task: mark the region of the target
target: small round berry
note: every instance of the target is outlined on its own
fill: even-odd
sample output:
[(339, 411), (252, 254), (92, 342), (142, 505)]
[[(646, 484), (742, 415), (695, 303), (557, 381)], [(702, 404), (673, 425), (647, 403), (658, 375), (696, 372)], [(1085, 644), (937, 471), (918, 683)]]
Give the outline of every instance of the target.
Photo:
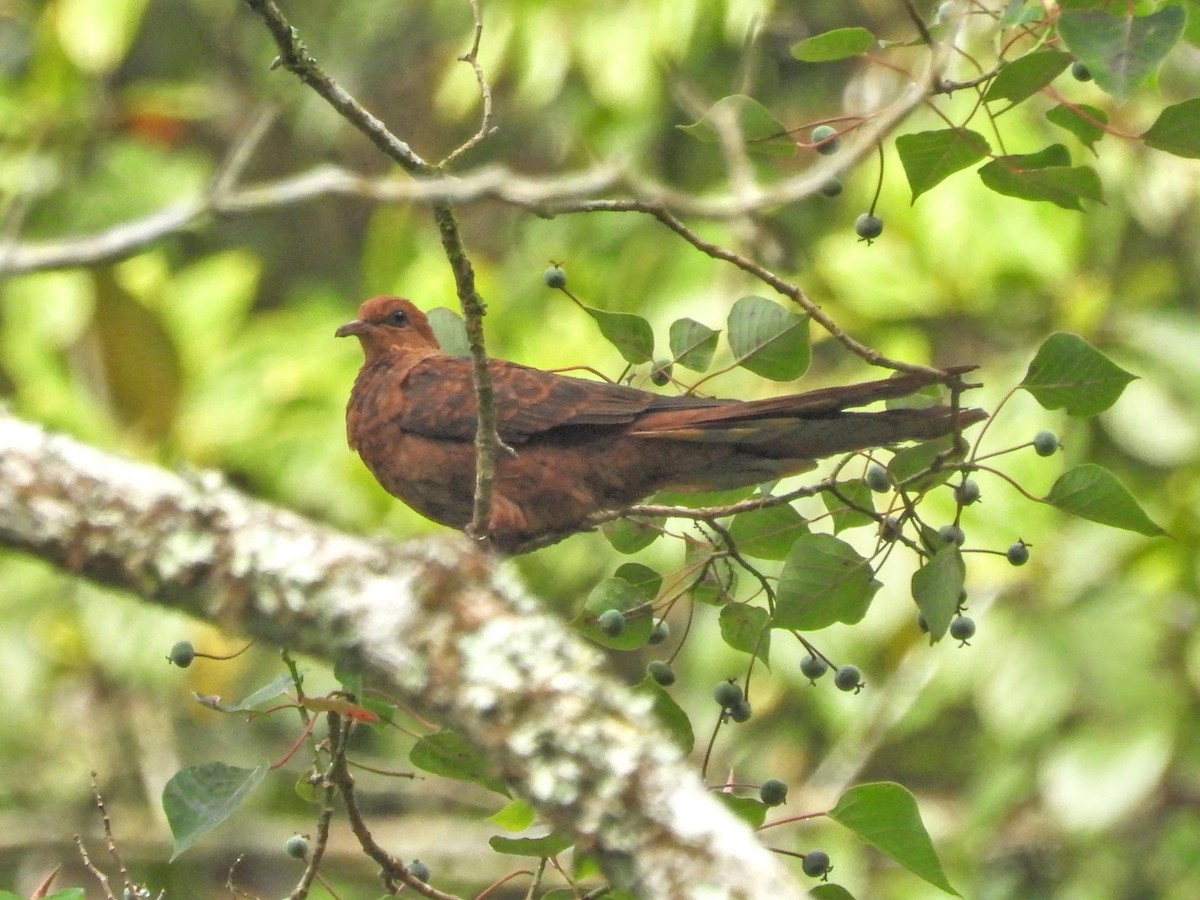
[(670, 360), (659, 360), (654, 363), (650, 373), (650, 381), (657, 386), (664, 386), (670, 383), (674, 366)]
[(181, 668), (186, 668), (190, 666), (194, 659), (196, 654), (193, 646), (191, 642), (185, 640), (180, 641), (173, 645), (167, 658), (169, 662)]
[(972, 479), (968, 478), (954, 488), (956, 502), (962, 506), (968, 506), (978, 501), (980, 497), (980, 490), (978, 484)]
[(922, 633), (929, 633), (929, 624), (923, 612), (918, 611), (916, 618), (916, 622), (917, 626)]
[(831, 177), (824, 182), (820, 188), (820, 192), (824, 197), (831, 198), (839, 196), (843, 191), (843, 182), (839, 179), (835, 177)]
[(939, 538), (945, 543), (960, 546), (965, 542), (965, 533), (958, 525), (948, 524), (941, 527), (938, 532)]
[(1019, 540), (1008, 548), (1006, 552), (1006, 559), (1014, 566), (1023, 566), (1029, 559), (1030, 553), (1027, 544), (1023, 541)]
[(976, 624), (972, 618), (965, 616), (959, 616), (951, 621), (949, 628), (949, 632), (952, 638), (964, 643), (974, 636), (976, 629)]
[(663, 660), (654, 660), (647, 664), (647, 672), (654, 681), (661, 686), (666, 687), (670, 686), (676, 682), (676, 675), (669, 663)]
[(840, 139), (835, 128), (827, 124), (817, 126), (811, 131), (810, 139), (816, 150), (823, 155), (831, 155), (837, 152), (840, 147)]
[(652, 629), (648, 638), (648, 643), (652, 645), (656, 645), (664, 643), (670, 637), (670, 626), (666, 621), (660, 618), (655, 618)]
[(547, 287), (554, 289), (561, 289), (565, 287), (566, 283), (566, 275), (564, 270), (560, 267), (556, 265), (546, 269), (543, 274), (543, 280)]
[(298, 859), (306, 859), (308, 851), (308, 839), (303, 835), (299, 834), (295, 834), (286, 841), (285, 850), (288, 856)]
[(1052, 456), (1060, 447), (1060, 443), (1056, 434), (1048, 430), (1038, 431), (1033, 440), (1033, 444), (1035, 451), (1039, 456), (1046, 457)]
[(752, 707), (748, 700), (743, 699), (729, 707), (728, 712), (731, 719), (737, 723), (743, 723), (749, 720), (752, 714)]
[(713, 697), (720, 706), (725, 709), (729, 709), (744, 699), (744, 695), (742, 689), (737, 683), (727, 680), (717, 683), (713, 690)]
[(768, 779), (761, 784), (759, 791), (761, 801), (767, 806), (772, 807), (780, 805), (786, 802), (788, 787), (784, 782), (778, 779)]
[(811, 877), (824, 877), (832, 868), (828, 854), (820, 850), (813, 850), (803, 854), (802, 868), (805, 874)]
[(616, 637), (623, 633), (625, 626), (625, 618), (621, 611), (616, 609), (607, 609), (600, 614), (597, 618), (597, 623), (601, 631), (610, 637)]
[(848, 664), (838, 667), (835, 673), (834, 682), (836, 687), (840, 690), (847, 692), (853, 692), (857, 693), (863, 686), (861, 679), (861, 674), (859, 670), (856, 666)]
[(803, 658), (800, 666), (802, 674), (809, 679), (813, 683), (827, 672), (829, 667), (827, 662), (823, 658), (810, 654), (806, 654)]
[(877, 216), (871, 213), (863, 213), (857, 217), (855, 224), (855, 230), (860, 239), (870, 241), (880, 236), (883, 230), (883, 221)]
[(421, 882), (428, 883), (431, 876), (429, 866), (420, 859), (415, 858), (407, 863), (407, 867), (410, 873)]
[(954, 10), (956, 4), (951, 0), (947, 0), (937, 7), (934, 19), (934, 24), (939, 24), (948, 21)]
[(886, 468), (877, 463), (871, 463), (868, 467), (865, 474), (865, 480), (869, 488), (876, 493), (883, 493), (887, 492), (891, 489), (892, 485), (890, 476)]
[(1080, 82), (1086, 82), (1091, 81), (1093, 76), (1087, 66), (1078, 60), (1072, 63), (1070, 70), (1073, 77)]
[(900, 520), (894, 516), (887, 516), (881, 524), (879, 532), (881, 539), (887, 542), (892, 542), (898, 539), (902, 533), (902, 526)]

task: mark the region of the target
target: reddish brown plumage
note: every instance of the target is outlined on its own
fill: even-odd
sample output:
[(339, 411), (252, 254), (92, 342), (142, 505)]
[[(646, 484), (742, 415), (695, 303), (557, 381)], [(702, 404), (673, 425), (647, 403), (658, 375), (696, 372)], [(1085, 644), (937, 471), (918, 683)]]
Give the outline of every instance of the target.
[[(981, 411), (938, 407), (857, 413), (845, 409), (913, 393), (936, 379), (919, 374), (756, 401), (719, 400), (687, 396), (663, 396), (625, 386), (560, 375), (494, 359), (490, 363), (500, 438), (516, 452), (497, 461), (489, 534), (496, 548), (511, 551), (564, 536), (583, 526), (592, 512), (626, 507), (660, 489), (707, 490), (754, 484), (813, 468), (816, 459), (836, 453), (941, 436), (985, 418)], [(432, 520), (463, 529), (470, 521), (473, 507), (476, 410), (470, 359), (443, 354), (424, 314), (406, 299), (378, 296), (361, 305), (357, 319), (337, 329), (337, 336), (356, 335), (366, 355), (346, 408), (348, 441), (386, 490)]]

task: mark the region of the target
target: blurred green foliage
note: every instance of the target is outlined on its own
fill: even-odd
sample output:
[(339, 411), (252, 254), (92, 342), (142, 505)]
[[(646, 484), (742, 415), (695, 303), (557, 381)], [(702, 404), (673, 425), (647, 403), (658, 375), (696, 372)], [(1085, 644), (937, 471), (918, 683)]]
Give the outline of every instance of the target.
[[(790, 814), (828, 808), (849, 782), (893, 778), (913, 790), (954, 885), (978, 898), (1200, 897), (1200, 566), (1200, 220), (1198, 164), (1107, 137), (1095, 160), (1108, 200), (1081, 213), (1002, 197), (962, 174), (910, 202), (910, 188), (890, 147), (878, 206), (887, 232), (868, 247), (851, 230), (876, 188), (873, 161), (851, 174), (841, 197), (812, 199), (748, 221), (698, 224), (703, 235), (762, 259), (799, 283), (855, 337), (901, 359), (981, 365), (981, 406), (992, 406), (1019, 378), (1042, 337), (1058, 329), (1077, 331), (1139, 377), (1112, 410), (1086, 423), (1047, 413), (1019, 394), (989, 430), (988, 449), (1020, 444), (1047, 426), (1062, 435), (1066, 457), (1010, 456), (1006, 472), (1040, 496), (1065, 466), (1091, 459), (1117, 472), (1171, 537), (1154, 541), (1060, 516), (981, 474), (982, 500), (962, 517), (969, 546), (1000, 550), (1023, 537), (1033, 558), (1018, 570), (994, 554), (968, 554), (969, 606), (980, 628), (969, 648), (927, 647), (915, 625), (907, 570), (891, 569), (866, 621), (821, 632), (821, 649), (862, 669), (869, 688), (855, 697), (799, 673), (802, 646), (775, 637), (770, 672), (756, 671), (755, 718), (722, 734), (715, 768), (734, 768), (739, 780), (785, 779)], [(359, 351), (331, 334), (372, 293), (404, 293), (425, 307), (455, 305), (452, 278), (425, 208), (332, 197), (256, 213), (216, 216), (117, 262), (10, 277), (0, 285), (0, 396), (19, 414), (108, 448), (178, 468), (217, 469), (243, 489), (354, 531), (404, 538), (435, 528), (385, 495), (345, 446), (342, 412)], [(0, 6), (0, 179), (4, 233), (25, 242), (76, 239), (201, 195), (251, 121), (267, 106), (279, 115), (241, 178), (264, 183), (328, 162), (378, 175), (386, 160), (286, 72), (269, 70), (274, 47), (245, 6), (220, 0), (13, 0)], [(277, 673), (272, 651), (179, 672), (162, 659), (179, 637), (217, 649), (237, 642), (7, 553), (0, 554), (1, 806), (9, 840), (0, 854), (0, 885), (20, 888), (74, 855), (71, 833), (100, 834), (89, 800), (88, 772), (97, 771), (125, 847), (151, 882), (184, 897), (201, 867), (219, 885), (234, 856), (249, 850), (242, 883), (263, 893), (285, 889), (276, 867), (286, 838), (313, 818), (285, 782), (173, 869), (157, 794), (175, 769), (214, 758), (251, 766), (288, 746), (296, 720), (237, 725), (193, 704), (187, 690), (238, 698)], [(680, 131), (721, 96), (746, 92), (795, 127), (840, 114), (844, 92), (875, 90), (857, 63), (801, 64), (787, 48), (828, 28), (865, 22), (880, 36), (906, 33), (902, 4), (649, 0), (581, 4), (562, 0), (485, 1), (481, 61), (493, 87), (500, 130), (460, 162), (461, 169), (497, 161), (530, 176), (549, 175), (613, 156), (692, 192), (723, 190), (727, 176), (718, 147)], [(485, 298), (490, 352), (544, 367), (586, 365), (617, 376), (625, 365), (588, 316), (540, 280), (549, 261), (561, 262), (586, 305), (647, 316), (664, 348), (669, 323), (683, 315), (720, 329), (736, 299), (764, 287), (688, 247), (644, 215), (607, 213), (549, 218), (484, 202), (459, 212)], [(466, 2), (376, 3), (349, 1), (288, 9), (319, 62), (427, 158), (441, 157), (478, 128), (479, 96), (470, 68), (455, 60), (469, 45), (471, 18)], [(431, 859), (438, 877), (480, 887), (488, 878), (434, 822), (495, 811), (491, 801), (455, 787), (364, 780), (377, 821), (421, 819), (443, 842), (394, 852)], [(570, 617), (618, 560), (600, 534), (578, 536), (516, 564), (532, 589)], [(927, 897), (931, 890), (827, 825), (770, 833), (779, 847), (829, 850), (842, 882), (864, 897)], [(721, 643), (716, 609), (699, 606), (670, 691), (705, 733), (711, 683), (745, 670), (745, 658)], [(1116, 110), (1093, 84), (1060, 84), (1074, 100), (1104, 107), (1124, 131), (1144, 130), (1162, 107), (1197, 91), (1195, 49), (1171, 57), (1148, 97)], [(1055, 103), (1041, 97), (1004, 122), (1010, 154), (1073, 139), (1040, 116)], [(808, 386), (867, 376), (863, 366), (816, 330)], [(347, 843), (335, 846), (328, 875), (369, 885), (372, 868)], [(357, 751), (393, 766), (411, 741), (369, 733)], [(706, 386), (739, 397), (780, 389), (734, 371)], [(752, 160), (763, 176), (800, 172), (813, 152)], [(660, 541), (637, 557), (669, 571), (684, 562)], [(938, 128), (935, 115), (919, 112), (905, 129)], [(311, 693), (333, 680), (315, 668)], [(948, 489), (930, 501), (955, 509)], [(619, 656), (633, 681), (641, 664)]]

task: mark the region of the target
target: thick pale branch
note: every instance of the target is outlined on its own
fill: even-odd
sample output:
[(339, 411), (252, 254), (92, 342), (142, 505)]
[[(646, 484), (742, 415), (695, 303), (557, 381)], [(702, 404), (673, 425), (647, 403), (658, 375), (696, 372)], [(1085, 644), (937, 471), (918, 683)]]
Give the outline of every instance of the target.
[(357, 663), (373, 678), (404, 694), (413, 705), (451, 724), (494, 761), (497, 771), (556, 825), (599, 854), (611, 876), (647, 899), (698, 896), (773, 898), (801, 895), (778, 860), (705, 789), (678, 749), (652, 725), (649, 704), (601, 672), (601, 657), (515, 590), (490, 558), (460, 539), (393, 546), (350, 536), (234, 492), (213, 475), (182, 476), (112, 456), (0, 412), (0, 543), (40, 557), (70, 572), (253, 635), (329, 659)]

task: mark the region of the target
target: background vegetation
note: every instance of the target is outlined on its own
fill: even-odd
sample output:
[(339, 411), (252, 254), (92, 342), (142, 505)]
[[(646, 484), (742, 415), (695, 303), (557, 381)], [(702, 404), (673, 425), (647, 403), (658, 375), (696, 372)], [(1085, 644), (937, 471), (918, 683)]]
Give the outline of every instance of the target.
[[(981, 476), (982, 501), (963, 515), (969, 546), (1002, 550), (1020, 537), (1033, 545), (1030, 564), (1014, 569), (1000, 556), (971, 556), (967, 589), (979, 632), (969, 647), (927, 643), (915, 625), (907, 572), (893, 567), (865, 622), (821, 632), (821, 648), (862, 668), (868, 688), (857, 696), (808, 685), (797, 667), (804, 648), (777, 640), (751, 722), (720, 734), (713, 768), (752, 782), (775, 776), (790, 783), (789, 812), (825, 809), (855, 781), (895, 779), (914, 791), (952, 881), (971, 898), (1200, 896), (1200, 588), (1200, 362), (1200, 172), (1195, 163), (1110, 134), (1094, 159), (1106, 200), (1075, 211), (998, 196), (965, 171), (915, 201), (889, 143), (876, 210), (887, 226), (874, 244), (857, 240), (853, 221), (873, 203), (879, 163), (868, 155), (836, 198), (814, 197), (757, 217), (695, 223), (703, 234), (787, 273), (856, 337), (896, 358), (935, 364), (978, 362), (988, 409), (1020, 378), (1038, 343), (1053, 330), (1077, 331), (1139, 377), (1116, 406), (1094, 421), (1058, 417), (1019, 394), (990, 428), (989, 447), (1020, 445), (1044, 427), (1062, 435), (1063, 456), (1013, 455), (1006, 471), (1040, 496), (1067, 464), (1091, 459), (1117, 472), (1171, 538), (1153, 540), (1058, 515)], [(213, 213), (123, 258), (8, 275), (0, 287), (0, 394), (16, 413), (107, 448), (172, 467), (219, 470), (240, 487), (351, 531), (407, 538), (435, 529), (381, 491), (345, 445), (341, 413), (360, 353), (331, 334), (367, 295), (398, 292), (425, 306), (456, 306), (453, 281), (426, 207), (346, 194)], [(163, 783), (181, 766), (213, 759), (248, 762), (283, 752), (295, 721), (236, 726), (193, 703), (187, 691), (238, 698), (276, 673), (271, 649), (181, 672), (162, 659), (178, 638), (218, 651), (238, 642), (9, 553), (0, 555), (0, 755), (0, 883), (21, 891), (59, 862), (75, 870), (71, 833), (98, 834), (87, 781), (96, 771), (125, 850), (150, 883), (193, 897), (201, 875), (220, 885), (234, 857), (246, 853), (238, 883), (265, 896), (291, 883), (282, 842), (312, 818), (283, 777), (253, 807), (168, 869), (169, 837), (158, 803)], [(240, 184), (265, 183), (330, 164), (373, 176), (390, 171), (386, 159), (287, 73), (268, 68), (277, 50), (244, 6), (222, 0), (13, 0), (0, 4), (0, 168), (4, 235), (23, 246), (63, 239), (84, 253), (85, 237), (206, 193), (254, 123), (272, 117), (240, 175)], [(877, 105), (901, 83), (893, 71), (864, 59), (802, 64), (789, 52), (795, 41), (840, 25), (863, 24), (885, 39), (912, 38), (903, 3), (485, 0), (480, 60), (491, 83), (499, 130), (460, 161), (468, 169), (494, 161), (537, 179), (615, 159), (695, 194), (723, 189), (730, 177), (719, 147), (680, 130), (729, 93), (750, 93), (784, 124), (799, 126)], [(659, 337), (682, 314), (720, 328), (734, 300), (763, 286), (688, 247), (647, 216), (607, 213), (543, 217), (505, 203), (475, 202), (459, 214), (485, 299), (490, 353), (546, 368), (584, 364), (617, 376), (624, 360), (599, 338), (594, 322), (540, 279), (550, 260), (566, 266), (572, 289), (591, 306), (645, 314)], [(479, 88), (460, 56), (469, 45), (473, 18), (467, 2), (346, 2), (287, 9), (320, 63), (427, 159), (445, 155), (478, 128)], [(429, 863), (440, 883), (480, 888), (508, 865), (484, 847), (495, 800), (431, 778), (365, 785), (382, 841)], [(601, 535), (589, 533), (516, 562), (530, 589), (570, 617), (619, 560)], [(913, 898), (938, 892), (829, 825), (790, 827), (773, 841), (795, 851), (821, 846), (834, 857), (839, 880), (863, 896)], [(1198, 93), (1200, 56), (1185, 39), (1150, 86), (1123, 105), (1065, 73), (1053, 85), (1062, 95), (1104, 108), (1120, 133), (1141, 134), (1164, 106)], [(697, 724), (715, 719), (711, 684), (744, 671), (745, 658), (720, 642), (714, 610), (701, 606), (677, 665), (675, 696)], [(1008, 153), (1030, 152), (1058, 140), (1083, 162), (1090, 151), (1043, 118), (1054, 99), (1039, 95), (1004, 121)], [(802, 388), (876, 375), (814, 329), (814, 365)], [(350, 845), (334, 842), (327, 874), (365, 894), (374, 870)], [(734, 371), (707, 385), (717, 394), (748, 397), (781, 389)], [(749, 163), (774, 177), (799, 172), (818, 158), (805, 149)], [(373, 734), (362, 751), (395, 768), (410, 740)], [(645, 659), (624, 653), (613, 661), (636, 680)], [(656, 546), (640, 558), (669, 569), (680, 561)], [(931, 112), (917, 112), (904, 130), (941, 127)]]

